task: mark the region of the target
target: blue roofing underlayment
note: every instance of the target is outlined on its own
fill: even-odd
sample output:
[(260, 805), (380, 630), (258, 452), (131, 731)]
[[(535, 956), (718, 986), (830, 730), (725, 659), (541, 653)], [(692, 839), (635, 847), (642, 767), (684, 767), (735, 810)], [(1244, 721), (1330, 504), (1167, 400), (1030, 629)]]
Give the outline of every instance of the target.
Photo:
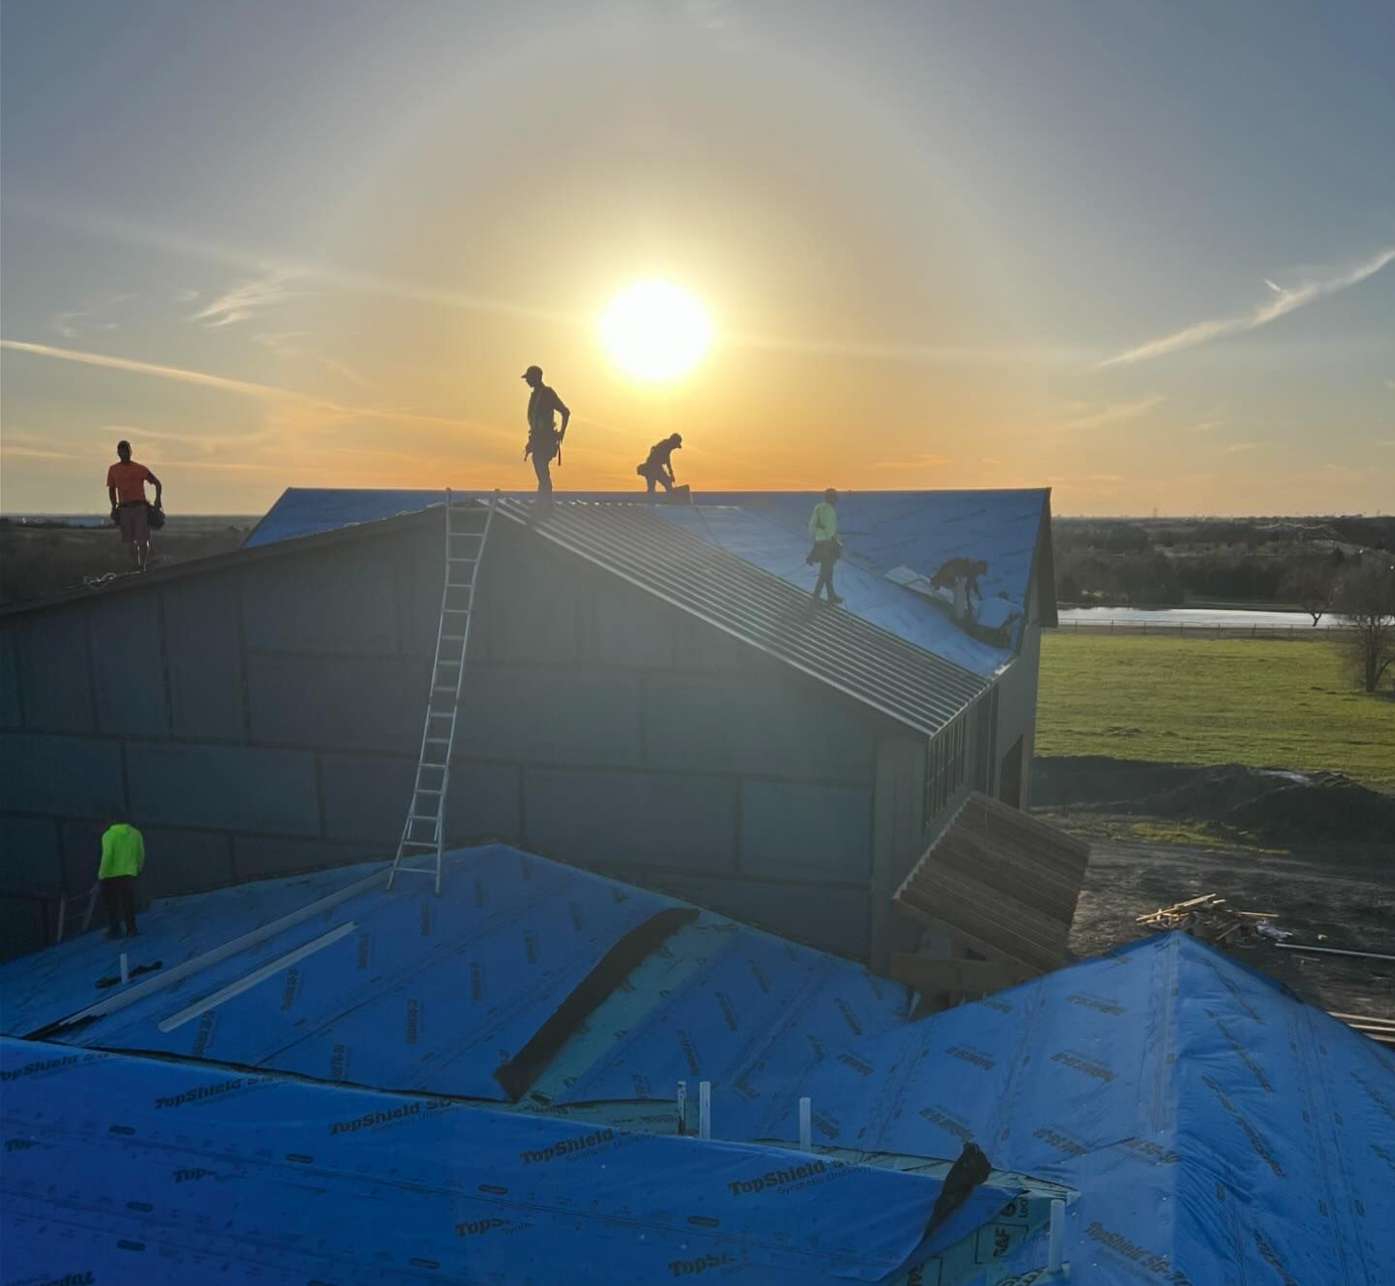
[[(1179, 933), (1151, 939), (948, 1012), (912, 1022), (904, 990), (853, 965), (660, 896), (495, 845), (452, 855), (440, 899), (423, 880), (387, 892), (370, 866), (162, 901), (143, 918), (141, 939), (113, 944), (93, 934), (0, 968), (5, 1032), (64, 1042), (60, 1048), (9, 1042), (4, 1052), (4, 1284), (87, 1270), (54, 1254), (96, 1255), (106, 1281), (188, 1280), (193, 1254), (238, 1279), (251, 1243), (265, 1244), (266, 1281), (442, 1280), (400, 1259), (401, 1248), (463, 1281), (556, 1280), (552, 1254), (573, 1281), (665, 1280), (699, 1271), (722, 1280), (887, 1279), (931, 1251), (911, 1189), (875, 1188), (850, 1161), (901, 1169), (978, 1144), (994, 1164), (996, 1188), (961, 1216), (977, 1230), (922, 1283), (1044, 1281), (1043, 1192), (1067, 1192), (1066, 1244), (1072, 1282), (1389, 1286), (1395, 1272), (1395, 1060), (1380, 1047), (1217, 950)], [(759, 1158), (631, 1133), (675, 1133), (677, 1080), (713, 1082), (712, 1136), (748, 1145), (796, 1144), (799, 1096), (812, 1098), (813, 1142), (828, 1170), (782, 1179), (810, 1162), (787, 1150)], [(152, 986), (173, 963), (213, 955), (212, 965), (109, 1015), (65, 1028), (55, 1022), (121, 990), (97, 988), (124, 946), (132, 966), (163, 957), (162, 968), (129, 984)], [(286, 918), (337, 879), (357, 892), (222, 961), (213, 952), (259, 915)], [(809, 1206), (771, 1205), (788, 1223), (728, 1223), (758, 1216), (726, 1176), (728, 1159), (745, 1176), (777, 1175), (771, 1191), (807, 1194)], [(694, 1208), (689, 1193), (717, 1199), (726, 1188), (732, 1206)], [(431, 1094), (385, 1104), (377, 1089)], [(132, 1051), (131, 1058), (87, 1060), (97, 1048)], [(1027, 1193), (1006, 1215), (994, 1213), (1017, 1189)]]
[[(5, 1150), (3, 1280), (8, 1283), (92, 1282), (132, 1284), (259, 1281), (266, 1283), (648, 1283), (704, 1274), (737, 1283), (877, 1282), (919, 1267), (942, 1282), (946, 1253), (972, 1265), (978, 1230), (1017, 1208), (1020, 1190), (984, 1184), (932, 1231), (931, 1222), (945, 1182), (937, 1177), (817, 1159), (771, 1148), (632, 1133), (534, 1116), (471, 1109), (448, 1100), (387, 1094), (218, 1068), (107, 1054), (75, 1054), (64, 1046), (0, 1039), (0, 1072), (6, 1083), (0, 1122)], [(1005, 1236), (1025, 1233), (1023, 1216), (1010, 1214), (1000, 1225)]]
[[(1049, 491), (1041, 490), (844, 493), (839, 503), (839, 529), (847, 555), (836, 576), (846, 610), (920, 647), (988, 678), (1013, 657), (1013, 639), (1000, 644), (971, 637), (938, 605), (886, 578), (887, 572), (906, 567), (928, 579), (947, 561), (960, 557), (988, 563), (978, 585), (985, 600), (1001, 600), (1024, 610)], [(654, 506), (664, 518), (792, 584), (810, 589), (815, 575), (803, 560), (809, 549), (807, 522), (822, 493), (704, 493), (696, 506)], [(445, 491), (375, 491), (292, 489), (284, 493), (245, 542), (251, 548), (421, 511), (445, 500)], [(634, 500), (633, 493), (567, 493), (570, 500)], [(486, 495), (478, 492), (456, 492), (457, 497)]]

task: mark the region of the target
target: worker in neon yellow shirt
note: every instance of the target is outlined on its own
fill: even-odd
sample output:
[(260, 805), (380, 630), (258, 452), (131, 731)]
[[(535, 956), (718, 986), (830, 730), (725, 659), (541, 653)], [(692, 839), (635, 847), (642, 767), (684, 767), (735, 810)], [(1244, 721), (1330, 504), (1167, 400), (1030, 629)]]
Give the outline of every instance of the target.
[(137, 936), (135, 909), (135, 881), (143, 868), (145, 857), (143, 837), (138, 830), (112, 813), (106, 817), (106, 827), (101, 840), (101, 860), (98, 875), (108, 920), (108, 938), (122, 937), (120, 929), (124, 923), (126, 936)]
[(836, 506), (838, 498), (837, 490), (830, 488), (825, 493), (824, 501), (815, 506), (808, 524), (809, 533), (813, 543), (805, 564), (819, 563), (820, 571), (812, 596), (817, 602), (821, 591), (826, 588), (829, 603), (836, 606), (842, 603), (842, 598), (836, 594), (833, 584), (833, 567), (842, 555), (842, 545), (837, 536)]

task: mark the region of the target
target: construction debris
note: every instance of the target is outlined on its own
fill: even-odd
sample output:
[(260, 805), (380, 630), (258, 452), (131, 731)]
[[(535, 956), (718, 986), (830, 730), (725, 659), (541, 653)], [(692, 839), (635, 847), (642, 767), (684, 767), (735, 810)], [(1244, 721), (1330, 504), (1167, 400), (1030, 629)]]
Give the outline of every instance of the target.
[[(1243, 910), (1229, 906), (1226, 899), (1214, 893), (1207, 893), (1136, 918), (1136, 924), (1159, 930), (1179, 930), (1213, 944), (1253, 946), (1265, 943), (1279, 949), (1377, 961), (1395, 961), (1395, 955), (1290, 942), (1294, 932), (1277, 927), (1271, 922), (1274, 912)], [(1395, 1046), (1395, 1019), (1334, 1012), (1330, 1015), (1379, 1043)], [(1318, 938), (1324, 942), (1327, 935), (1319, 933)]]
[(1270, 922), (1273, 912), (1245, 910), (1230, 907), (1225, 899), (1214, 893), (1207, 893), (1136, 918), (1136, 924), (1160, 930), (1178, 930), (1212, 943), (1228, 942), (1232, 945), (1261, 938), (1280, 941), (1293, 935), (1288, 931), (1278, 928)]

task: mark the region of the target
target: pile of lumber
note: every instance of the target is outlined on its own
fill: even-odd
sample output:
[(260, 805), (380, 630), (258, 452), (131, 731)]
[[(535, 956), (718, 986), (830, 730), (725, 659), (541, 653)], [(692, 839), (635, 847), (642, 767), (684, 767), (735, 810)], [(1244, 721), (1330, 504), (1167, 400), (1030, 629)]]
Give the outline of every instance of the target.
[(1180, 930), (1211, 943), (1229, 942), (1233, 945), (1245, 940), (1276, 940), (1289, 935), (1269, 924), (1275, 912), (1243, 910), (1230, 907), (1226, 899), (1214, 893), (1207, 893), (1135, 918), (1137, 924), (1159, 930)]

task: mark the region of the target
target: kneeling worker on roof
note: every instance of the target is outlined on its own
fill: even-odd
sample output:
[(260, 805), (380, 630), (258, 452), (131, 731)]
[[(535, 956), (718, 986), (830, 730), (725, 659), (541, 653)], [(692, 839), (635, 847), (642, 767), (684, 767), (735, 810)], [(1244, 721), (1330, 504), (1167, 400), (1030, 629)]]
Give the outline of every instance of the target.
[(652, 446), (645, 462), (638, 466), (637, 474), (647, 480), (647, 493), (651, 496), (655, 493), (656, 483), (662, 485), (666, 492), (671, 492), (676, 481), (672, 465), (671, 457), (673, 450), (682, 448), (683, 440), (680, 434), (675, 433)]
[(829, 603), (836, 606), (844, 601), (835, 593), (833, 585), (833, 569), (842, 554), (842, 545), (837, 536), (836, 506), (838, 498), (837, 490), (830, 488), (825, 493), (824, 500), (815, 506), (807, 528), (814, 544), (806, 558), (806, 564), (818, 563), (820, 570), (812, 598), (817, 602), (821, 590), (826, 588)]

